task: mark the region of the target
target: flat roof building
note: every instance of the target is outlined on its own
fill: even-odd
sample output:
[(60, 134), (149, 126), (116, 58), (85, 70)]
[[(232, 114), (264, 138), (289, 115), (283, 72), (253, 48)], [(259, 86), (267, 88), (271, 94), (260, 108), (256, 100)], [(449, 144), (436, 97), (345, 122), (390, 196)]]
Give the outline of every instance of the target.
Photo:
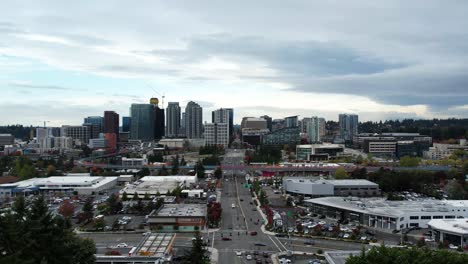
[(141, 199), (147, 194), (151, 197), (156, 197), (157, 194), (165, 194), (169, 191), (171, 191), (178, 187), (186, 188), (197, 183), (197, 176), (183, 175), (178, 175), (176, 176), (147, 176), (140, 179), (132, 184), (128, 184), (124, 189), (120, 190), (120, 195), (123, 195), (123, 193), (127, 193), (128, 197), (131, 199), (136, 192)]
[(19, 193), (42, 192), (78, 192), (78, 194), (83, 194), (88, 195), (110, 189), (117, 184), (117, 177), (97, 177), (89, 176), (89, 174), (83, 174), (85, 175), (73, 176), (54, 176), (46, 178), (34, 178), (14, 183), (0, 185), (0, 196), (14, 196)]
[(464, 248), (468, 245), (468, 218), (464, 218), (460, 219), (452, 219), (448, 220), (444, 219), (438, 219), (429, 221), (428, 225), (432, 231), (432, 236), (436, 242), (442, 242), (447, 241), (451, 244), (455, 245), (459, 247)]
[(456, 219), (468, 217), (468, 200), (439, 200), (423, 198), (410, 201), (390, 201), (382, 198), (332, 197), (323, 197), (319, 198), (311, 199), (305, 201), (313, 212), (322, 215), (344, 221), (358, 222), (363, 225), (381, 229), (398, 230), (406, 228), (416, 227), (427, 228), (430, 221), (437, 219)]
[(377, 184), (367, 180), (358, 179), (342, 180), (328, 180), (308, 178), (283, 178), (283, 188), (286, 193), (294, 195), (303, 195), (312, 197), (329, 196), (376, 196), (381, 194), (378, 184)]
[(152, 212), (148, 217), (147, 222), (150, 226), (152, 230), (162, 230), (168, 232), (191, 232), (204, 229), (206, 221), (207, 208), (206, 204), (164, 204), (160, 209)]

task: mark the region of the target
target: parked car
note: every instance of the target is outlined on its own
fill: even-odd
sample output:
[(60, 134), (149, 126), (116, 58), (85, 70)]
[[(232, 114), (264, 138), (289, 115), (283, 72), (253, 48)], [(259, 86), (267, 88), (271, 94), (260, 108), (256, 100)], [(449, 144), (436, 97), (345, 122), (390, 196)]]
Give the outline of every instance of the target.
[(130, 247), (125, 243), (121, 243), (116, 246), (118, 248), (125, 248)]
[(252, 260), (253, 259), (251, 255), (246, 255), (246, 259), (248, 260)]
[(236, 251), (236, 256), (242, 256), (242, 251)]

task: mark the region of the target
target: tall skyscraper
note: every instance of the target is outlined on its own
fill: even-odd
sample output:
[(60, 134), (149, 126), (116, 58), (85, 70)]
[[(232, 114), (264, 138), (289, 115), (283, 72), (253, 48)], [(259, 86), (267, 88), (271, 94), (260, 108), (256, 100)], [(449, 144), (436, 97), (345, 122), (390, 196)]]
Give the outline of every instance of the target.
[(166, 136), (169, 137), (178, 137), (181, 131), (180, 132), (181, 126), (181, 109), (178, 102), (169, 102), (166, 111), (166, 125), (167, 131)]
[(342, 138), (346, 141), (352, 141), (354, 135), (358, 134), (358, 115), (352, 114), (340, 114), (339, 117), (340, 134)]
[(212, 112), (212, 123), (224, 123), (228, 124), (229, 131), (229, 135), (232, 135), (234, 131), (233, 130), (233, 126), (234, 112), (232, 108), (221, 108)]
[(323, 138), (326, 134), (326, 122), (325, 118), (319, 118), (319, 133), (321, 141), (323, 140)]
[(157, 140), (158, 140), (164, 137), (165, 135), (165, 113), (164, 109), (161, 108), (160, 109), (158, 105), (153, 105), (154, 115), (154, 139)]
[(75, 141), (79, 141), (80, 144), (87, 144), (89, 143), (90, 135), (89, 127), (87, 126), (62, 126), (61, 131), (61, 135), (64, 137), (69, 137), (73, 139)]
[(113, 111), (105, 111), (104, 114), (104, 124), (103, 133), (112, 133), (116, 134), (118, 140), (119, 131), (119, 127), (120, 119), (119, 114)]
[(123, 118), (122, 116), (122, 132), (130, 132), (131, 122), (131, 118), (129, 117), (124, 116)]
[(131, 123), (130, 130), (130, 139), (136, 140), (149, 141), (154, 141), (154, 109), (153, 105), (149, 104), (132, 104), (130, 110)]
[(192, 101), (190, 101), (187, 105), (185, 109), (185, 129), (186, 137), (189, 138), (202, 138), (203, 130), (203, 122), (202, 107), (196, 103)]
[(314, 143), (321, 142), (320, 133), (319, 117), (312, 117), (308, 123), (307, 124), (307, 132), (309, 140), (309, 143)]

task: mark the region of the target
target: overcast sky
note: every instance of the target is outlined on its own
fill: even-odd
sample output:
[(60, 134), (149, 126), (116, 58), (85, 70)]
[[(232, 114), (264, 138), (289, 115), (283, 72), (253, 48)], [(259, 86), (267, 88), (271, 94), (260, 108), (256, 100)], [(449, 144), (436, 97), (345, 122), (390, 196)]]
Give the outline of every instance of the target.
[(244, 116), (258, 116), (266, 114), (276, 118), (297, 114), (302, 117), (321, 116), (334, 121), (341, 112), (358, 113), (361, 120), (380, 120), (401, 118), (468, 117), (468, 1), (463, 0), (339, 1), (326, 0), (279, 1), (141, 1), (92, 0), (74, 1), (1, 0), (0, 8), (0, 124), (40, 125), (44, 120), (51, 121), (50, 125), (80, 124), (85, 116), (102, 114), (103, 110), (113, 110), (128, 116), (130, 103), (148, 102), (150, 97), (165, 94), (165, 103), (178, 100), (184, 109), (190, 99), (202, 104), (207, 122), (211, 110), (221, 107), (234, 107), (236, 123)]

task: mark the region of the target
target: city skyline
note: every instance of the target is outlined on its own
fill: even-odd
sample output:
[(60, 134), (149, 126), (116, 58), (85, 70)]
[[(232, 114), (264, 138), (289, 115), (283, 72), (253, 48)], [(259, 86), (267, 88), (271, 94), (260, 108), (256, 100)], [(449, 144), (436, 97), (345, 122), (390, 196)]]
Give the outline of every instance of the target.
[[(442, 1), (393, 1), (376, 5), (370, 0), (350, 3), (313, 1), (291, 3), (288, 9), (279, 2), (192, 3), (143, 1), (137, 6), (127, 1), (111, 5), (104, 1), (91, 7), (74, 3), (64, 5), (59, 1), (23, 4), (19, 1), (1, 1), (0, 10), (4, 10), (0, 22), (0, 68), (4, 74), (0, 78), (0, 89), (3, 93), (0, 102), (0, 125), (14, 124), (39, 125), (46, 119), (51, 126), (81, 123), (81, 119), (110, 109), (126, 117), (130, 104), (147, 103), (148, 98), (165, 96), (165, 102), (178, 101), (182, 105), (195, 100), (204, 110), (203, 120), (210, 120), (211, 111), (226, 107), (236, 109), (235, 123), (239, 124), (242, 117), (267, 115), (278, 118), (294, 115), (305, 117), (322, 116), (328, 120), (337, 120), (338, 113), (356, 113), (363, 120), (375, 121), (388, 119), (466, 117), (468, 113), (466, 67), (465, 28), (468, 24), (464, 16), (468, 3), (460, 2), (448, 4)], [(229, 20), (221, 10), (230, 9)], [(264, 5), (269, 5), (269, 12), (264, 12)], [(126, 12), (134, 8), (139, 12)]]

